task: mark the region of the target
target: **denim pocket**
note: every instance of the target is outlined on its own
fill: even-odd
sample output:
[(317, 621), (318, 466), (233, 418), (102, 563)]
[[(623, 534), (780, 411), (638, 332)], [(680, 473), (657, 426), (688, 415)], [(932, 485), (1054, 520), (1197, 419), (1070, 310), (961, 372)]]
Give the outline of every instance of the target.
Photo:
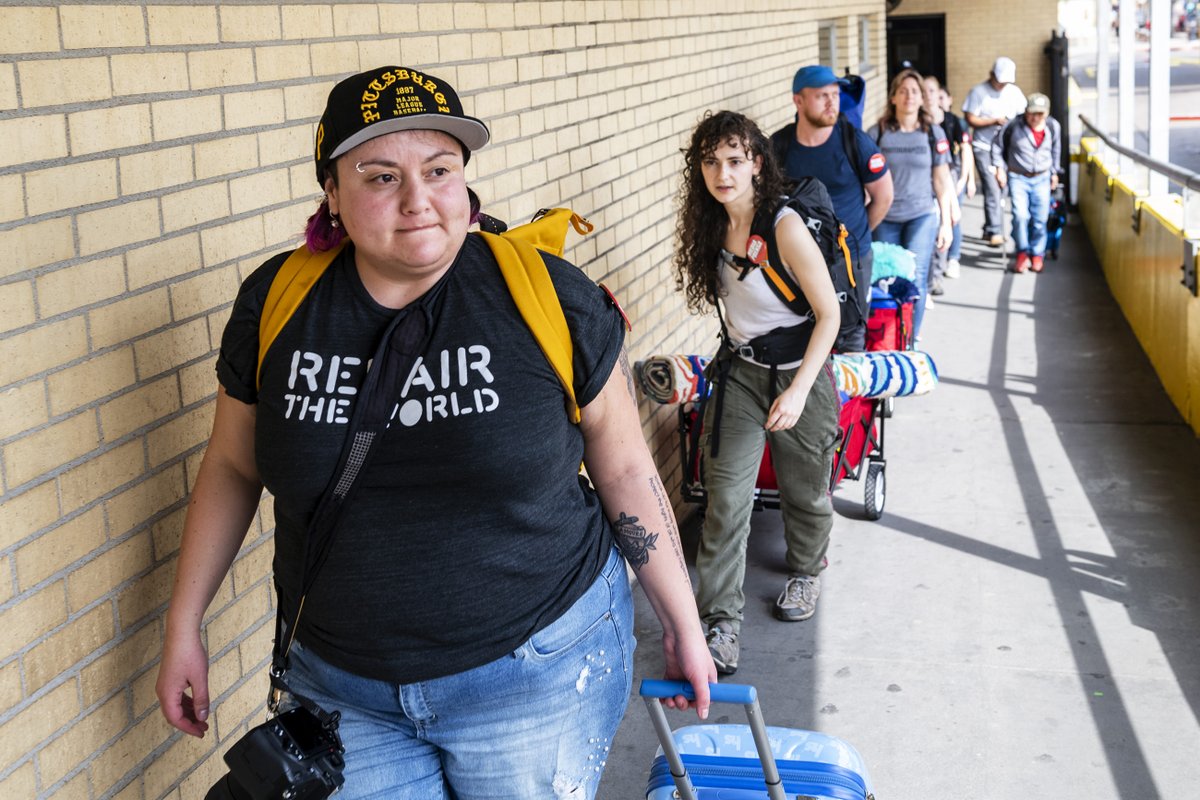
[(624, 580), (624, 560), (615, 549), (601, 573), (583, 595), (555, 621), (531, 637), (523, 648), (527, 656), (537, 660), (546, 661), (559, 658), (603, 631), (607, 627), (618, 640), (615, 644), (619, 645), (619, 628), (614, 622), (614, 606), (619, 596), (615, 590), (614, 580)]

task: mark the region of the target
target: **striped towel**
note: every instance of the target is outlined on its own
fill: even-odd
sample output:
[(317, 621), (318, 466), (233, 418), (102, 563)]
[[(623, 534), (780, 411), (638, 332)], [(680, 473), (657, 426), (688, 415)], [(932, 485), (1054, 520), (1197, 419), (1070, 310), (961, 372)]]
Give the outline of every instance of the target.
[(839, 392), (847, 396), (860, 396), (874, 398), (923, 395), (937, 387), (938, 379), (936, 364), (928, 353), (917, 351), (873, 351), (861, 353), (835, 354), (832, 358), (832, 366)]
[(709, 385), (703, 371), (711, 359), (704, 356), (675, 354), (671, 355), (657, 355), (635, 363), (635, 373), (643, 393), (648, 398), (662, 404), (694, 402), (708, 393)]

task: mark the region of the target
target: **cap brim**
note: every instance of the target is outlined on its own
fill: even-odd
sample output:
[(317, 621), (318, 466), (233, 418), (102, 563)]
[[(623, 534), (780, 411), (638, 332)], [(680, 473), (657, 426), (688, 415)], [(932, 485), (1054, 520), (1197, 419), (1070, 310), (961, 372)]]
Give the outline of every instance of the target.
[(413, 130), (437, 130), (448, 134), (459, 140), (469, 151), (473, 152), (485, 146), (491, 138), (488, 129), (481, 121), (471, 117), (454, 117), (445, 115), (425, 113), (393, 118), (381, 121), (359, 131), (342, 142), (329, 156), (331, 160), (349, 151), (358, 145), (377, 137), (398, 131)]
[(794, 93), (807, 88), (823, 88), (832, 85), (838, 85), (839, 87), (850, 87), (850, 82), (844, 78), (835, 78), (827, 82), (811, 83), (807, 83), (794, 87)]

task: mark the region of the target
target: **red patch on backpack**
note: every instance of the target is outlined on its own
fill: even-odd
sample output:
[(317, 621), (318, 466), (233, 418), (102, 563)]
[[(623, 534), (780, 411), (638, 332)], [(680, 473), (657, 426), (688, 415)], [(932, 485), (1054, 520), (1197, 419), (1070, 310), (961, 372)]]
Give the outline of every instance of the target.
[(868, 168), (871, 173), (881, 173), (886, 164), (886, 160), (882, 153), (875, 153), (870, 158), (868, 162)]
[(949, 151), (949, 144), (948, 140), (944, 139), (938, 139), (936, 143), (936, 147), (937, 153), (941, 154), (945, 153)]
[(752, 235), (748, 240), (746, 245), (747, 253), (747, 258), (756, 265), (760, 266), (768, 260), (768, 249), (764, 239), (758, 235)]

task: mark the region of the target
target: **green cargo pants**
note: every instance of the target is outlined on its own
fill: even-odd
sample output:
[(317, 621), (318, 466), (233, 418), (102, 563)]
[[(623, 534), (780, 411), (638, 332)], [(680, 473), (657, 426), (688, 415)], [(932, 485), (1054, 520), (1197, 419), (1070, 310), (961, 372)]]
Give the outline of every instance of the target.
[[(707, 626), (723, 619), (739, 630), (745, 602), (743, 587), (754, 490), (765, 441), (769, 442), (779, 488), (786, 547), (786, 565), (791, 574), (815, 575), (822, 571), (832, 525), (832, 506), (829, 490), (832, 460), (838, 441), (838, 398), (828, 364), (815, 381), (796, 426), (786, 431), (767, 432), (764, 427), (769, 411), (769, 369), (734, 357), (723, 387), (714, 387), (714, 392), (724, 391), (717, 458), (712, 455), (711, 441), (717, 405), (715, 395), (706, 402), (701, 443), (703, 450), (703, 482), (709, 498), (697, 558), (697, 603), (701, 619)], [(787, 387), (795, 374), (795, 369), (778, 371), (778, 387)]]

